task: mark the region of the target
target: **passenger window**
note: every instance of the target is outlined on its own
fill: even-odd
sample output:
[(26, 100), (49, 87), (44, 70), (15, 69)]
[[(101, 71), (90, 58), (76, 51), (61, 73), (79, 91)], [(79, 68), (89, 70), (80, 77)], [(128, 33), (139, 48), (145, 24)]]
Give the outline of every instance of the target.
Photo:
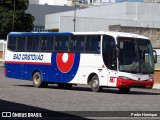
[(48, 37), (47, 44), (47, 50), (49, 51), (53, 51), (54, 49), (54, 45), (53, 47), (54, 41), (54, 36), (50, 36), (52, 37)]
[(82, 36), (77, 36), (77, 51), (80, 52), (85, 52), (85, 36), (81, 35)]
[(27, 44), (26, 49), (29, 51), (33, 50), (32, 49), (32, 41), (33, 37), (29, 36), (28, 38), (27, 36)]
[(74, 52), (77, 51), (77, 46), (76, 48), (77, 42), (77, 37), (75, 36), (71, 36), (70, 43), (70, 52)]
[(8, 43), (8, 49), (11, 50), (15, 51), (16, 49), (17, 37), (11, 36), (10, 38), (9, 36)]
[(36, 37), (30, 37), (30, 35), (27, 39), (27, 44), (26, 49), (29, 51), (38, 51), (39, 49), (39, 45), (40, 41), (39, 37), (35, 36)]
[(56, 36), (55, 39), (55, 49), (56, 51), (60, 51), (61, 49), (62, 44), (62, 40), (61, 36)]
[(99, 47), (100, 43), (100, 38), (102, 37), (95, 35), (88, 35), (90, 36), (86, 36), (86, 47), (85, 45), (86, 49), (86, 52), (93, 53), (100, 53), (100, 45)]
[(20, 51), (25, 51), (26, 39), (26, 37), (20, 37), (22, 36), (18, 37), (17, 42), (17, 50)]
[(34, 51), (38, 51), (39, 49), (39, 45), (40, 41), (39, 37), (34, 37), (33, 39), (32, 50)]
[(90, 47), (90, 51), (96, 53), (100, 53), (100, 42), (101, 36), (91, 36)]
[(41, 51), (46, 51), (47, 49), (47, 37), (45, 36), (41, 36)]
[(55, 50), (57, 51), (68, 52), (69, 42), (69, 36), (56, 36), (55, 39)]
[(63, 36), (62, 39), (62, 43), (61, 50), (65, 52), (68, 52), (69, 44), (69, 36)]

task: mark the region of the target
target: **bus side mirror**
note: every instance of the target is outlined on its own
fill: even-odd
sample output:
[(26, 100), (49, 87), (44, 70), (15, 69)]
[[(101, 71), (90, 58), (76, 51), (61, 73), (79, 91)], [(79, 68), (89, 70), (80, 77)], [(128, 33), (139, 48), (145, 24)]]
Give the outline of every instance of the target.
[(157, 53), (154, 49), (153, 51), (153, 55), (154, 63), (157, 63)]

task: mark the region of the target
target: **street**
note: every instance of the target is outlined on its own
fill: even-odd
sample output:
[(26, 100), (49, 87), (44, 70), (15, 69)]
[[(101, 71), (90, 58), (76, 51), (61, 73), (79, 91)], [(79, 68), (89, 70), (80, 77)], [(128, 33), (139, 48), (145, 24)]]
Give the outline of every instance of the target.
[(130, 93), (128, 94), (120, 94), (118, 90), (119, 89), (113, 88), (104, 88), (103, 92), (97, 93), (91, 91), (90, 86), (81, 85), (75, 86), (73, 86), (70, 90), (58, 89), (57, 85), (51, 84), (49, 84), (48, 88), (37, 88), (33, 87), (32, 82), (33, 81), (30, 81), (18, 80), (4, 77), (3, 72), (3, 67), (0, 67), (0, 111), (28, 111), (32, 112), (33, 111), (47, 111), (45, 110), (58, 112), (69, 111), (160, 111), (159, 100), (160, 102), (160, 90), (146, 89), (140, 89), (132, 88)]

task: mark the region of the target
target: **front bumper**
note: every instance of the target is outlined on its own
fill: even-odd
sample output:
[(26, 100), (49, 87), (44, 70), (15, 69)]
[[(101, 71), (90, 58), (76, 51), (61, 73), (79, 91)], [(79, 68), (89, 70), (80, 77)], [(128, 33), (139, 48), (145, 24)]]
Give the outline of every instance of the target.
[(123, 87), (126, 88), (146, 88), (151, 89), (153, 87), (154, 81), (152, 80), (153, 81), (149, 80), (142, 81), (138, 80), (128, 80), (120, 78), (117, 78), (117, 82), (116, 87), (119, 88)]

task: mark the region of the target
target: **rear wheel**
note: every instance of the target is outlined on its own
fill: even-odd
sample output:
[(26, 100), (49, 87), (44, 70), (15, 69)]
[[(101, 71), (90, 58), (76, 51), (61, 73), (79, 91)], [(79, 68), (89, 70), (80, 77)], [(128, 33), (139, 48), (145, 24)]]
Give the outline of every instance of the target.
[(58, 83), (58, 88), (63, 89), (71, 89), (72, 85), (73, 84), (62, 83)]
[(102, 89), (101, 85), (100, 87), (99, 84), (99, 79), (97, 75), (94, 75), (91, 80), (91, 88), (93, 92), (100, 92)]
[(43, 88), (48, 86), (48, 83), (44, 82), (42, 82), (42, 78), (40, 72), (35, 72), (32, 77), (33, 83), (33, 85), (37, 88), (42, 88), (43, 86)]
[(130, 92), (130, 88), (119, 88), (120, 93), (126, 94)]

